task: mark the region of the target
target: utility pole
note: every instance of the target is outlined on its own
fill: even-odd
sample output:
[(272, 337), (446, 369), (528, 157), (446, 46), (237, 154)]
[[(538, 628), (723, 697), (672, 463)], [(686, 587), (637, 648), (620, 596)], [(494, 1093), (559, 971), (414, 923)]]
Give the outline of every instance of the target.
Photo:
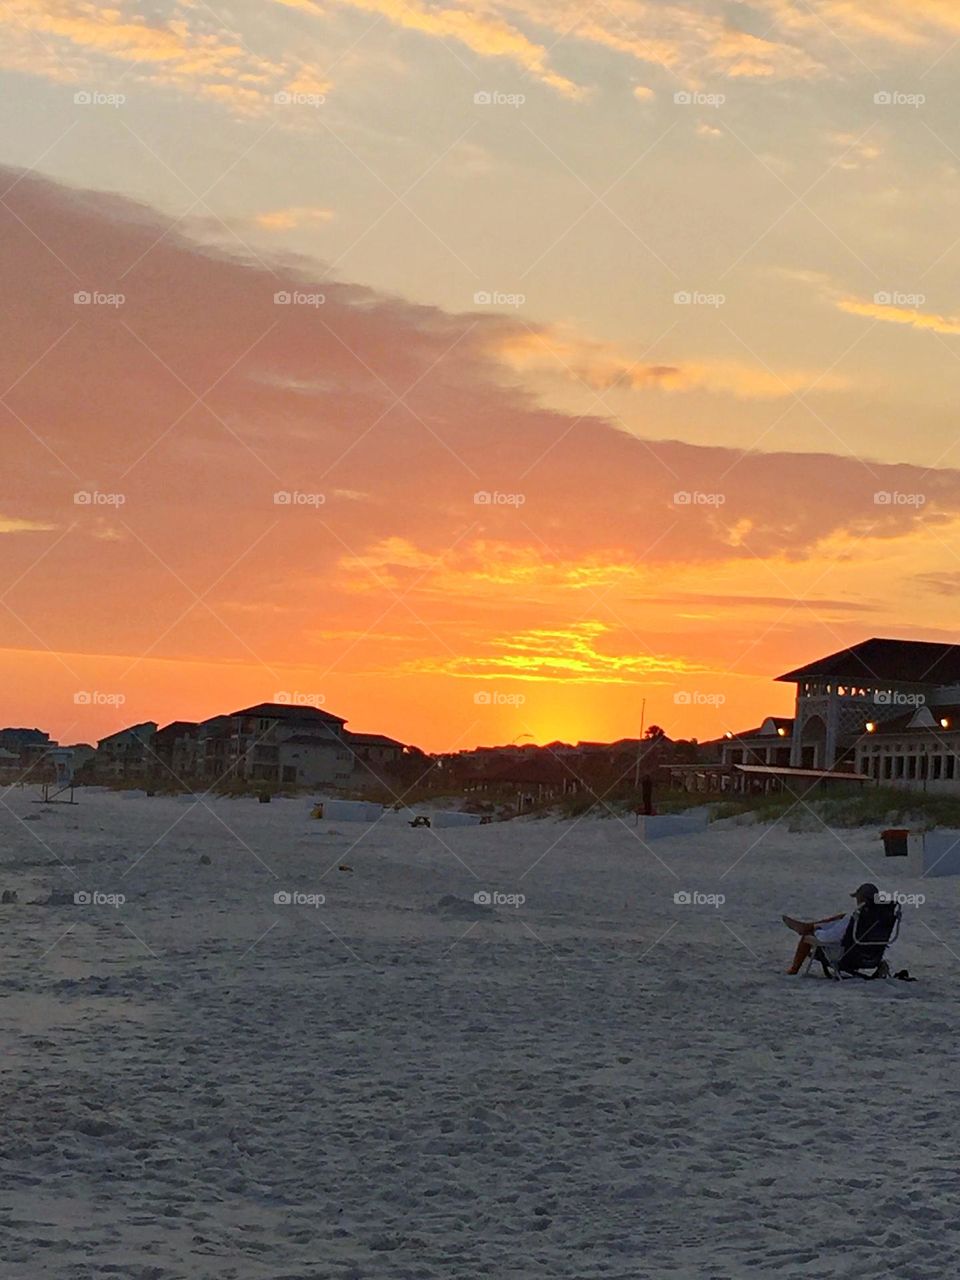
[(646, 700), (645, 697), (642, 701), (640, 735), (638, 742), (637, 754), (635, 768), (635, 778), (634, 782), (635, 790), (639, 789), (639, 782), (641, 761), (645, 715), (645, 708)]

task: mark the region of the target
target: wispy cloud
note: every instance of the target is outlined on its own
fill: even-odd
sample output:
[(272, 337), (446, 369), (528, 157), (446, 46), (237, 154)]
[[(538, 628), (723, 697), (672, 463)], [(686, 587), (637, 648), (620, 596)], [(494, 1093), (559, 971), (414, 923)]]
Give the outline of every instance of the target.
[(323, 223), (331, 221), (334, 216), (333, 211), (327, 208), (315, 206), (294, 206), (286, 208), (264, 212), (254, 216), (251, 220), (254, 225), (262, 229), (272, 231), (284, 231), (315, 223)]

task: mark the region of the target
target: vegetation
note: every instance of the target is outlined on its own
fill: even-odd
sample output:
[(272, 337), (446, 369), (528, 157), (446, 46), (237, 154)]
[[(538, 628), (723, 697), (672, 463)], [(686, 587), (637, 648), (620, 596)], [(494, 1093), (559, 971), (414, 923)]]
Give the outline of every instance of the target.
[(855, 787), (820, 795), (813, 794), (802, 800), (787, 794), (783, 795), (727, 798), (712, 807), (713, 821), (752, 813), (756, 822), (785, 821), (789, 830), (811, 830), (822, 826), (845, 828), (868, 826), (928, 830), (938, 826), (960, 828), (960, 796), (940, 795), (904, 791), (892, 788)]

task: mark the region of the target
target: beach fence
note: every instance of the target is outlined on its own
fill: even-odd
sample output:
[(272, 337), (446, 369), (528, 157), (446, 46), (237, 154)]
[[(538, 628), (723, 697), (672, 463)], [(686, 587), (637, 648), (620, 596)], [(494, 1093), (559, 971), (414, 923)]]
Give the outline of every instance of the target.
[(637, 815), (637, 828), (640, 839), (646, 842), (673, 836), (698, 834), (706, 831), (709, 817), (707, 810), (698, 810), (690, 813), (652, 815)]
[(383, 806), (377, 803), (334, 799), (317, 802), (312, 811), (312, 817), (320, 819), (341, 822), (355, 822), (372, 823), (378, 821), (383, 816)]
[(890, 829), (881, 833), (886, 857), (891, 870), (902, 869), (906, 875), (934, 878), (960, 875), (960, 829), (937, 828), (926, 832), (914, 832), (902, 829)]
[(431, 825), (435, 828), (444, 828), (478, 826), (482, 823), (482, 815), (466, 813), (458, 811), (448, 811), (446, 812), (439, 812), (431, 815)]

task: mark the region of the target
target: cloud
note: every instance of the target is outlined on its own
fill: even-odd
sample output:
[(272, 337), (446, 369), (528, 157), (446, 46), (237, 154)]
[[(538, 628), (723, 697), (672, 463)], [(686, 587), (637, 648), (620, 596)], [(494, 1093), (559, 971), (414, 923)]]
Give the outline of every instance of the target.
[[(700, 665), (663, 654), (637, 654), (633, 652), (612, 652), (600, 647), (613, 630), (603, 622), (588, 620), (563, 629), (536, 628), (516, 634), (498, 635), (484, 642), (483, 652), (465, 657), (415, 660), (405, 667), (411, 673), (440, 674), (462, 678), (497, 678), (532, 683), (562, 679), (565, 683), (586, 684), (656, 683), (658, 678), (667, 678), (703, 670)], [(619, 635), (620, 645), (631, 638)]]
[(266, 212), (254, 216), (251, 220), (254, 225), (262, 229), (273, 231), (282, 231), (294, 229), (306, 224), (331, 221), (335, 215), (331, 209), (315, 206), (295, 206)]
[(915, 575), (913, 580), (924, 589), (942, 596), (952, 597), (960, 594), (960, 572), (932, 572)]
[[(507, 59), (549, 87), (570, 98), (582, 97), (582, 88), (550, 67), (547, 47), (529, 38), (512, 23), (498, 13), (495, 5), (486, 10), (455, 7), (435, 7), (417, 0), (345, 0), (347, 7), (378, 15), (398, 26), (442, 41), (453, 40), (482, 57)], [(324, 9), (308, 0), (276, 0), (282, 5), (324, 16)]]
[(847, 313), (874, 319), (887, 323), (894, 324), (951, 336), (960, 334), (960, 318), (934, 313), (926, 313), (913, 306), (901, 306), (892, 303), (862, 300), (852, 297), (842, 297), (835, 302), (838, 309)]
[[(275, 304), (277, 290), (308, 292), (322, 264), (244, 261), (189, 238), (159, 214), (119, 197), (69, 189), (31, 174), (4, 171), (15, 184), (0, 212), (0, 287), (12, 303), (0, 360), (0, 385), (13, 387), (0, 410), (6, 485), (18, 495), (18, 515), (51, 530), (3, 540), (3, 581), (17, 583), (9, 647), (50, 647), (225, 662), (397, 665), (424, 657), (519, 656), (520, 650), (481, 651), (489, 637), (575, 631), (575, 624), (633, 607), (634, 655), (666, 652), (635, 614), (655, 574), (688, 593), (718, 593), (717, 571), (739, 576), (733, 595), (762, 572), (785, 597), (784, 572), (809, 562), (815, 578), (836, 558), (858, 576), (875, 568), (878, 546), (906, 547), (942, 522), (960, 520), (960, 474), (825, 455), (752, 452), (630, 435), (600, 412), (580, 417), (544, 407), (517, 351), (524, 330), (513, 317), (451, 313), (338, 280), (324, 282), (322, 304)], [(624, 354), (565, 335), (564, 356), (600, 387), (629, 380)], [(119, 289), (127, 298), (122, 309), (73, 305), (76, 283), (67, 268), (106, 293)], [(638, 386), (698, 384), (696, 360), (638, 374)], [(593, 648), (612, 660), (586, 668), (613, 675), (627, 642), (594, 635)], [(124, 496), (117, 507), (76, 507), (71, 496), (80, 488)], [(924, 505), (876, 504), (878, 490), (924, 494)], [(36, 573), (37, 547), (73, 526)], [(318, 638), (318, 622), (329, 633), (358, 633), (345, 647)], [(677, 608), (663, 604), (664, 626), (675, 623)]]
[(843, 389), (848, 382), (838, 374), (823, 375), (807, 370), (771, 370), (760, 364), (749, 365), (733, 360), (691, 359), (675, 363), (652, 363), (632, 358), (611, 344), (593, 341), (558, 327), (504, 326), (489, 331), (490, 349), (510, 367), (522, 372), (540, 372), (584, 383), (597, 391), (609, 391), (617, 388), (638, 391), (656, 389), (667, 392), (707, 391), (746, 400), (773, 400), (794, 396), (816, 384), (820, 391)]
[(28, 532), (47, 532), (55, 530), (58, 526), (56, 524), (23, 518), (6, 516), (0, 513), (0, 535)]
[(4, 35), (0, 65), (70, 83), (113, 90), (113, 79), (171, 87), (223, 104), (243, 113), (265, 110), (276, 91), (313, 74), (294, 56), (275, 60), (252, 52), (240, 35), (220, 23), (211, 10), (186, 0), (173, 4), (168, 19), (147, 19), (130, 0), (118, 0), (110, 7), (97, 6), (85, 0), (7, 0), (0, 10), (0, 28)]

